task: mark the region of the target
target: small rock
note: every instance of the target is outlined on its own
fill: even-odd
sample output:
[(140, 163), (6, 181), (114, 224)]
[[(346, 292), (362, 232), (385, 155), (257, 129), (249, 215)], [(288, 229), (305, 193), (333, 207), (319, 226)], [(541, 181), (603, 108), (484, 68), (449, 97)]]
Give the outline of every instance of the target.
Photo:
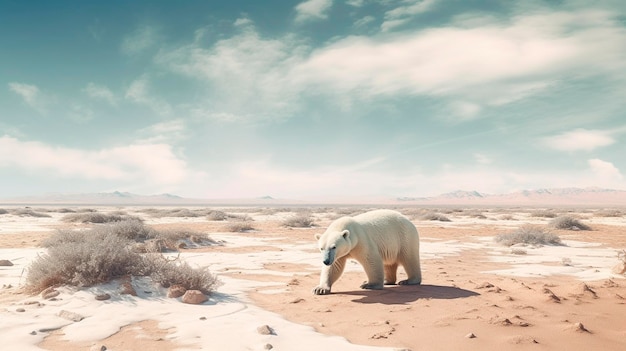
[(276, 335), (275, 332), (270, 326), (266, 325), (262, 325), (257, 328), (257, 332), (262, 335)]
[(468, 334), (464, 337), (468, 338), (472, 339), (470, 338), (476, 338), (476, 335), (474, 333), (470, 333)]
[(17, 307), (16, 312), (25, 312), (25, 309), (23, 308), (18, 308)]
[(265, 344), (264, 347), (265, 350), (269, 350), (273, 349), (273, 345), (272, 345), (268, 343), (269, 344)]
[(126, 295), (137, 296), (137, 293), (135, 289), (129, 281), (126, 281), (121, 284), (121, 289), (120, 294)]
[(40, 294), (42, 298), (48, 300), (56, 297), (61, 294), (60, 293), (60, 292), (52, 287), (51, 287), (44, 289)]
[(181, 285), (175, 284), (170, 286), (167, 293), (167, 297), (170, 298), (177, 298), (182, 296), (186, 293), (187, 289)]
[(559, 303), (561, 302), (561, 299), (553, 293), (550, 289), (546, 288), (544, 288), (543, 292), (546, 294), (548, 294), (551, 301)]
[(582, 287), (583, 293), (587, 293), (591, 295), (592, 297), (597, 299), (598, 297), (596, 292), (589, 287), (586, 283), (582, 283)]
[(56, 330), (61, 329), (60, 325), (59, 327), (40, 328), (38, 331), (41, 333), (48, 333)]
[(198, 319), (202, 320), (207, 320), (207, 318), (203, 316)]
[(297, 298), (289, 302), (292, 304), (296, 304), (302, 302), (303, 302), (306, 300), (302, 298)]
[(3, 260), (0, 260), (0, 266), (13, 266), (13, 263), (10, 261), (5, 259), (1, 259)]
[(79, 322), (84, 319), (84, 317), (76, 313), (65, 310), (63, 310), (58, 313), (58, 316), (68, 320), (70, 320), (74, 322)]
[(488, 282), (485, 282), (480, 285), (476, 287), (477, 289), (488, 288), (493, 288), (494, 286), (494, 285)]
[(105, 351), (109, 349), (104, 345), (98, 344), (97, 344), (95, 345), (93, 345), (90, 349), (90, 351)]
[(37, 335), (37, 332), (36, 331), (32, 331), (28, 334), (33, 335)]
[(184, 303), (191, 304), (200, 304), (206, 302), (208, 299), (201, 291), (197, 290), (187, 290), (184, 294), (182, 298), (182, 302)]
[(95, 296), (95, 299), (99, 301), (109, 300), (111, 298), (110, 294), (106, 293), (102, 293), (104, 294), (99, 294)]
[(574, 324), (574, 330), (578, 332), (585, 332), (589, 333), (590, 332), (582, 323), (578, 322)]

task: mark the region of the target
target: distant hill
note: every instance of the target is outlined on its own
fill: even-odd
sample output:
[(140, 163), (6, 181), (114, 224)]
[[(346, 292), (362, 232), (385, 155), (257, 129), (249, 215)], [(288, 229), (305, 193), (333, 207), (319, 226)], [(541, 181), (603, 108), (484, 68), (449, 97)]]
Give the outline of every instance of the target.
[(552, 205), (589, 206), (626, 206), (626, 191), (591, 187), (589, 188), (559, 188), (526, 190), (504, 194), (485, 194), (474, 191), (457, 191), (443, 194), (433, 197), (428, 197), (410, 198), (406, 197), (398, 198), (398, 202), (420, 204), (446, 204), (455, 205), (459, 204), (478, 205), (522, 205), (535, 206), (544, 205), (548, 206)]
[(48, 194), (40, 196), (0, 199), (0, 204), (31, 205), (41, 204), (74, 205), (161, 205), (180, 206), (221, 205), (228, 206), (243, 205), (258, 206), (343, 204), (396, 205), (422, 205), (426, 206), (433, 205), (518, 206), (591, 206), (595, 207), (626, 206), (626, 191), (620, 190), (596, 188), (558, 188), (527, 190), (504, 194), (489, 194), (472, 191), (459, 190), (431, 197), (372, 197), (321, 199), (312, 200), (302, 199), (296, 200), (278, 199), (268, 195), (256, 198), (218, 199), (186, 198), (171, 194), (141, 195), (120, 191), (97, 193), (62, 194)]

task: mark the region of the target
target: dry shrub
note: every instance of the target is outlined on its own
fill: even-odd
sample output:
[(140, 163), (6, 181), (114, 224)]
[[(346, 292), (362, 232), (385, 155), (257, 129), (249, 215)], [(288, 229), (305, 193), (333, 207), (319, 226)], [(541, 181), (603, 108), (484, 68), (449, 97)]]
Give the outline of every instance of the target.
[(589, 226), (581, 222), (577, 219), (570, 216), (561, 216), (552, 220), (550, 223), (551, 226), (557, 229), (574, 230), (592, 230)]
[(506, 233), (500, 234), (495, 237), (496, 242), (505, 246), (511, 246), (517, 244), (542, 245), (561, 245), (561, 239), (556, 235), (547, 231), (543, 227), (532, 225), (524, 225), (510, 233)]
[(159, 252), (144, 256), (134, 247), (138, 240), (153, 244), (160, 251), (168, 248), (168, 242), (172, 242), (176, 238), (186, 237), (201, 241), (201, 236), (194, 232), (158, 232), (152, 229), (143, 227), (139, 221), (127, 221), (119, 223), (106, 225), (83, 231), (59, 231), (44, 242), (49, 252), (40, 256), (30, 264), (26, 280), (27, 290), (38, 292), (48, 287), (59, 285), (88, 286), (109, 281), (126, 275), (141, 276), (150, 276), (161, 284), (180, 284), (191, 289), (197, 289), (209, 294), (217, 279), (206, 269), (194, 269), (187, 265), (166, 260)]
[(107, 214), (96, 212), (85, 212), (83, 213), (71, 213), (64, 216), (61, 220), (65, 222), (76, 223), (93, 223), (97, 224), (106, 223), (119, 222), (125, 219), (129, 218), (129, 216), (123, 216), (119, 214)]
[(419, 218), (422, 220), (436, 221), (447, 222), (452, 222), (449, 218), (442, 214), (433, 212), (429, 212), (431, 213), (422, 214)]
[(25, 217), (29, 217), (44, 218), (51, 217), (51, 216), (45, 213), (35, 211), (32, 209), (28, 208), (25, 208), (21, 209), (15, 209), (11, 211), (11, 214), (18, 216)]
[(228, 232), (245, 232), (250, 231), (255, 229), (250, 221), (246, 221), (244, 220), (245, 221), (240, 221), (230, 222), (226, 228)]
[(193, 268), (188, 263), (175, 260), (168, 259), (159, 254), (149, 254), (144, 257), (144, 265), (147, 275), (149, 275), (153, 281), (160, 284), (164, 287), (168, 287), (172, 285), (180, 285), (189, 290), (198, 290), (209, 296), (219, 284), (217, 277), (210, 273), (209, 269), (201, 267), (197, 268)]
[(543, 218), (556, 218), (557, 216), (558, 215), (554, 212), (549, 210), (537, 210), (530, 213), (531, 218), (532, 217)]
[(594, 213), (594, 216), (599, 217), (614, 217), (618, 218), (623, 216), (624, 215), (621, 210), (613, 209), (604, 209), (598, 211)]
[(207, 215), (207, 220), (212, 221), (223, 221), (227, 219), (229, 217), (228, 216), (225, 212), (217, 210), (211, 210)]
[(302, 215), (295, 215), (291, 217), (284, 220), (282, 224), (283, 226), (293, 228), (305, 228), (312, 227), (315, 225), (314, 220), (310, 215), (304, 215), (300, 214)]

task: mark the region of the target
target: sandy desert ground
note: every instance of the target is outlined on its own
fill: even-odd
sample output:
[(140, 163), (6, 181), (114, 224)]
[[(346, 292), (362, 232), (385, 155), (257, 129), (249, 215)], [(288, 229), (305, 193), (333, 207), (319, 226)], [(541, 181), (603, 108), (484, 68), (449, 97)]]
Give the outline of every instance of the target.
[[(13, 266), (0, 266), (0, 345), (11, 345), (12, 350), (101, 350), (103, 345), (109, 350), (312, 350), (327, 346), (339, 350), (626, 350), (626, 282), (624, 275), (614, 273), (613, 268), (620, 263), (617, 252), (626, 248), (626, 211), (608, 216), (599, 209), (550, 209), (555, 213), (574, 216), (592, 227), (591, 231), (553, 230), (566, 245), (506, 247), (493, 242), (496, 235), (514, 230), (525, 224), (546, 225), (551, 219), (535, 215), (543, 209), (507, 208), (450, 208), (430, 209), (446, 215), (450, 222), (419, 219), (424, 210), (417, 208), (397, 208), (414, 222), (420, 234), (423, 277), (422, 286), (390, 286), (378, 291), (358, 289), (365, 276), (361, 266), (351, 262), (329, 296), (315, 296), (310, 291), (318, 283), (321, 260), (313, 238), (338, 216), (365, 211), (360, 207), (322, 208), (221, 208), (223, 212), (251, 217), (253, 230), (241, 233), (229, 231), (229, 221), (210, 221), (205, 217), (153, 217), (142, 207), (98, 207), (99, 212), (121, 211), (144, 218), (146, 224), (158, 229), (184, 228), (205, 233), (223, 244), (185, 250), (167, 255), (178, 255), (191, 265), (208, 267), (223, 283), (205, 304), (191, 305), (166, 297), (164, 290), (145, 278), (132, 279), (138, 296), (120, 295), (120, 281), (80, 289), (59, 287), (59, 295), (52, 299), (25, 294), (21, 288), (30, 263), (45, 251), (39, 243), (58, 229), (89, 227), (62, 222), (63, 215), (55, 206), (33, 206), (51, 217), (20, 216), (10, 213), (0, 215), (0, 260), (9, 260)], [(284, 220), (305, 212), (315, 220), (315, 227), (293, 228), (283, 226)], [(81, 315), (78, 322), (58, 316), (62, 310)], [(104, 292), (113, 296), (109, 301), (98, 301), (93, 297)], [(272, 334), (259, 333), (258, 328), (267, 325), (272, 329)]]

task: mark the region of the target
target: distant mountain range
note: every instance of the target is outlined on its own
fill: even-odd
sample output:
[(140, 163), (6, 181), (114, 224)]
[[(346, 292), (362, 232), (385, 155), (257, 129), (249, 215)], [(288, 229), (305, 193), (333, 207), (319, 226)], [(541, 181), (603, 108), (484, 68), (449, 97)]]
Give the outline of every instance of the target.
[(190, 205), (287, 205), (342, 204), (421, 205), (449, 205), (504, 206), (580, 206), (608, 207), (613, 206), (626, 206), (626, 191), (620, 190), (597, 188), (559, 188), (528, 190), (504, 194), (487, 194), (476, 191), (469, 191), (459, 190), (432, 197), (403, 197), (393, 198), (389, 197), (353, 198), (308, 201), (304, 199), (299, 200), (277, 199), (270, 196), (242, 199), (212, 199), (186, 198), (170, 194), (148, 195), (140, 195), (127, 192), (83, 193), (79, 194), (49, 194), (38, 196), (0, 199), (0, 204), (28, 205), (33, 204), (80, 205), (169, 205), (173, 206)]
[(532, 205), (536, 206), (543, 205), (555, 205), (622, 206), (626, 206), (626, 191), (591, 187), (589, 188), (557, 188), (529, 190), (503, 194), (486, 194), (475, 191), (464, 191), (460, 190), (433, 197), (429, 197), (407, 198), (409, 197), (398, 198), (398, 201), (406, 203), (425, 204), (446, 204), (455, 205), (459, 204), (476, 205)]

